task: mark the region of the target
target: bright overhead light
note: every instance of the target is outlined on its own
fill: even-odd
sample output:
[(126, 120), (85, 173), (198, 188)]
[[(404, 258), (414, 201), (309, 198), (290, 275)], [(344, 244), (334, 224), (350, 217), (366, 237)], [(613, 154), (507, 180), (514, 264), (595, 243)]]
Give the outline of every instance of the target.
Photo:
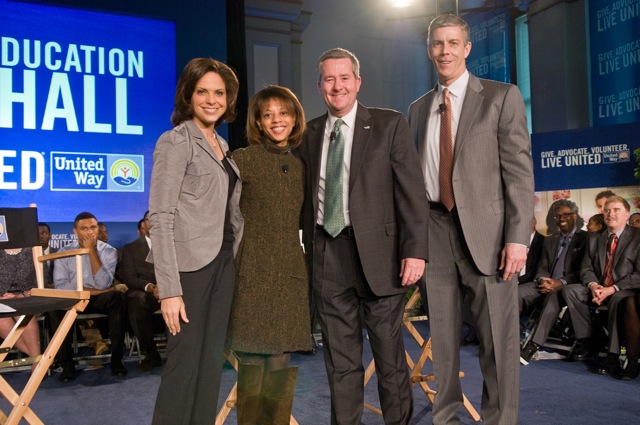
[(406, 7), (411, 5), (412, 1), (413, 0), (391, 0), (392, 6), (398, 8)]

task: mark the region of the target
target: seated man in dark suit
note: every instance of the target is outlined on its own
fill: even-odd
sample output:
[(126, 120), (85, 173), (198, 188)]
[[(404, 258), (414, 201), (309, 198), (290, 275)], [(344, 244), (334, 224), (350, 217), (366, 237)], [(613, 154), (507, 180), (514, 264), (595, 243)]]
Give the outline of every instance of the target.
[[(83, 286), (92, 294), (84, 313), (98, 313), (108, 315), (108, 324), (111, 342), (111, 371), (114, 376), (122, 376), (128, 373), (123, 363), (124, 339), (126, 327), (126, 299), (123, 293), (114, 289), (113, 284), (113, 279), (117, 261), (117, 254), (115, 248), (97, 239), (98, 229), (98, 223), (94, 215), (88, 212), (82, 212), (75, 218), (73, 231), (77, 237), (77, 241), (59, 250), (62, 251), (81, 248), (91, 249), (89, 255), (83, 256)], [(74, 258), (56, 259), (53, 275), (55, 289), (76, 289), (76, 267)], [(71, 335), (69, 333), (59, 352), (58, 359), (64, 369), (58, 379), (64, 383), (75, 379), (75, 367), (72, 348)], [(57, 328), (64, 312), (57, 312), (51, 316), (53, 330)]]
[(591, 348), (591, 325), (589, 303), (608, 306), (608, 331), (609, 339), (608, 354), (596, 372), (603, 374), (613, 374), (618, 368), (618, 360), (620, 349), (618, 333), (618, 310), (620, 303), (624, 298), (634, 295), (640, 286), (640, 229), (626, 224), (630, 214), (630, 205), (624, 198), (613, 196), (605, 201), (604, 210), (607, 231), (600, 233), (590, 233), (581, 270), (581, 280), (584, 285), (570, 285), (563, 292), (570, 314), (577, 340), (577, 346), (588, 352)]
[(153, 324), (154, 312), (160, 309), (158, 298), (158, 292), (153, 264), (145, 261), (150, 250), (150, 240), (148, 236), (148, 210), (140, 224), (140, 237), (134, 241), (124, 246), (122, 251), (121, 276), (129, 289), (127, 293), (127, 302), (129, 319), (135, 335), (138, 339), (142, 358), (136, 370), (140, 372), (146, 372), (161, 365), (161, 359), (156, 347), (153, 335)]
[[(38, 223), (39, 230), (40, 244), (43, 249), (43, 255), (46, 255), (56, 253), (59, 249), (54, 248), (49, 245), (51, 239), (51, 235), (50, 228), (48, 224), (43, 222)], [(49, 288), (53, 288), (53, 265), (52, 261), (48, 261), (43, 264), (43, 268), (44, 278), (45, 287)]]
[(520, 284), (532, 282), (536, 276), (542, 254), (543, 243), (546, 237), (536, 230), (537, 220), (533, 217), (532, 223), (530, 243), (526, 260), (525, 267), (518, 278), (518, 283)]
[(543, 308), (537, 320), (532, 338), (521, 351), (520, 360), (522, 364), (527, 365), (539, 348), (543, 346), (564, 302), (562, 295), (567, 285), (580, 284), (580, 269), (587, 239), (587, 233), (577, 228), (576, 221), (578, 214), (578, 207), (574, 202), (567, 200), (560, 200), (555, 203), (554, 218), (560, 231), (544, 240), (543, 253), (535, 281), (519, 285), (518, 290), (520, 313), (535, 303), (542, 302)]

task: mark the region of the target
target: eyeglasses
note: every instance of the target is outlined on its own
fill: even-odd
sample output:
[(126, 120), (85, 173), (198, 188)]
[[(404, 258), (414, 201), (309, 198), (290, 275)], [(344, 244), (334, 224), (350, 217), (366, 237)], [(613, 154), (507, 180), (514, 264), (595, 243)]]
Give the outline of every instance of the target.
[(566, 219), (572, 218), (570, 217), (574, 215), (577, 213), (572, 213), (574, 212), (570, 213), (558, 214), (554, 216), (555, 220)]

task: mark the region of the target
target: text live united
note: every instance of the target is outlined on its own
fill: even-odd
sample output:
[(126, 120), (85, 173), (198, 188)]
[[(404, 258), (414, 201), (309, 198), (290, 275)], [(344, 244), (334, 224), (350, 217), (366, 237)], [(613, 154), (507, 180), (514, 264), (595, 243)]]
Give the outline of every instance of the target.
[(589, 165), (606, 164), (630, 161), (630, 152), (629, 147), (624, 143), (619, 145), (601, 146), (566, 149), (555, 151), (542, 151), (540, 155), (541, 165), (542, 168), (553, 168)]

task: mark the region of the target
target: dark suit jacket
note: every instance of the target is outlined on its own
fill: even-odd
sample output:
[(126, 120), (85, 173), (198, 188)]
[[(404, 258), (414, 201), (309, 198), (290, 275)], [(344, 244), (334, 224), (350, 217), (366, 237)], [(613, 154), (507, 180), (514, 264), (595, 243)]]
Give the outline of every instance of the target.
[[(43, 271), (44, 283), (46, 288), (54, 288), (53, 279), (53, 274), (54, 260), (48, 262), (51, 264), (43, 263)], [(49, 254), (52, 254), (58, 252), (58, 248), (49, 247)]]
[[(399, 271), (401, 258), (418, 258), (427, 259), (427, 203), (421, 170), (415, 148), (410, 140), (408, 124), (402, 115), (396, 111), (365, 107), (358, 104), (354, 131), (349, 184), (349, 203), (348, 208), (362, 266), (369, 286), (378, 297), (397, 294), (407, 290), (400, 285)], [(308, 129), (299, 150), (306, 167), (307, 200), (303, 217), (305, 249), (307, 253), (312, 253), (312, 242), (318, 211), (318, 192), (322, 146), (327, 118), (326, 114), (308, 122)]]
[[(640, 288), (640, 229), (627, 225), (621, 234), (619, 238), (614, 258), (613, 271), (613, 279), (615, 284), (621, 289), (636, 289)], [(587, 285), (592, 282), (596, 282), (602, 284), (603, 278), (608, 237), (608, 231), (600, 233), (590, 233), (586, 250), (582, 265), (581, 278), (583, 284)]]
[[(483, 275), (496, 275), (498, 271), (501, 252), (506, 243), (517, 243), (529, 246), (533, 213), (534, 187), (530, 140), (526, 124), (526, 113), (521, 95), (516, 86), (489, 80), (480, 79), (470, 74), (455, 140), (452, 183), (458, 215), (464, 238), (476, 266)], [(412, 139), (418, 147), (420, 157), (425, 158), (424, 142), (426, 138), (429, 114), (432, 103), (438, 95), (437, 87), (412, 103), (409, 110), (409, 121), (412, 132)]]
[(540, 261), (542, 254), (543, 243), (545, 240), (545, 236), (536, 231), (529, 247), (526, 263), (525, 267), (526, 271), (524, 275), (518, 277), (518, 283), (525, 283), (532, 282), (535, 278), (537, 274)]
[(136, 289), (144, 291), (145, 287), (148, 283), (156, 283), (156, 279), (153, 264), (146, 261), (149, 251), (149, 247), (145, 237), (141, 236), (136, 240), (125, 245), (122, 250), (121, 269), (121, 277), (129, 289)]
[[(574, 283), (580, 283), (580, 273), (588, 237), (588, 233), (578, 228), (567, 249), (564, 265), (565, 274), (562, 278), (569, 284)], [(550, 277), (555, 266), (557, 250), (561, 239), (561, 233), (558, 232), (546, 238), (543, 245), (543, 253), (538, 270), (537, 277)]]

